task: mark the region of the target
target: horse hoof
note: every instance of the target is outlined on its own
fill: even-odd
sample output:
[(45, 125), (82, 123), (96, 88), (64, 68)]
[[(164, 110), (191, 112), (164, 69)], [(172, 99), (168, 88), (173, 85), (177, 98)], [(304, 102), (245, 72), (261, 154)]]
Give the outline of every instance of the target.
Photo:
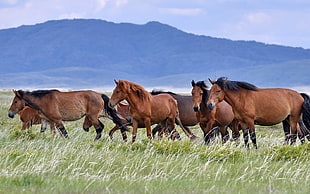
[(89, 132), (89, 128), (84, 128), (83, 127), (84, 131)]
[(100, 139), (101, 138), (101, 134), (98, 134), (94, 140), (96, 141)]
[(46, 129), (41, 129), (40, 131), (41, 133), (45, 132)]

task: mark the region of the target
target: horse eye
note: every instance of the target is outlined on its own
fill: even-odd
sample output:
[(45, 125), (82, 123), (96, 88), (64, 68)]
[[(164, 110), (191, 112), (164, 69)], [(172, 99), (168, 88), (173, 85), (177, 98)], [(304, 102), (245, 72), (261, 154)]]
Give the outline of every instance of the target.
[(120, 91), (116, 91), (116, 94), (120, 93), (118, 92)]
[(17, 102), (18, 101), (14, 101), (15, 105)]
[(220, 91), (222, 90), (219, 90), (215, 92), (219, 93), (222, 92)]

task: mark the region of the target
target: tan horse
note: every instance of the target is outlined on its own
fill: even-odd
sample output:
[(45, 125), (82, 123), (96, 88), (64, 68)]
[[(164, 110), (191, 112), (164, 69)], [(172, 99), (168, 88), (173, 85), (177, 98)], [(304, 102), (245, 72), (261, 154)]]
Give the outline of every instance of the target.
[[(254, 146), (257, 148), (256, 139), (255, 128), (254, 124), (270, 126), (282, 122), (288, 122), (291, 128), (291, 143), (296, 142), (297, 135), (297, 123), (302, 116), (303, 121), (306, 127), (310, 129), (310, 99), (308, 95), (299, 93), (290, 89), (274, 88), (262, 89), (246, 82), (230, 81), (223, 77), (215, 81), (208, 79), (213, 86), (210, 90), (210, 96), (207, 105), (210, 110), (214, 109), (218, 103), (224, 100), (231, 105), (236, 118), (239, 120), (244, 131), (244, 138), (245, 144), (248, 148), (248, 129), (250, 132), (250, 137)], [(286, 137), (285, 141), (289, 142), (289, 137)]]
[[(62, 135), (67, 138), (68, 136), (67, 132), (62, 122), (63, 121), (74, 121), (80, 119), (85, 116), (83, 127), (85, 131), (88, 131), (90, 126), (92, 125), (95, 127), (97, 135), (95, 140), (101, 139), (101, 135), (104, 125), (100, 122), (99, 117), (104, 116), (112, 117), (113, 122), (123, 127), (121, 121), (117, 115), (115, 110), (108, 107), (108, 103), (109, 99), (106, 95), (102, 94), (92, 91), (83, 91), (61, 92), (57, 90), (40, 90), (29, 92), (18, 90), (19, 91), (14, 91), (15, 95), (11, 106), (19, 104), (23, 109), (23, 106), (27, 105), (36, 110), (41, 114), (43, 119), (56, 124), (56, 126), (60, 131)], [(15, 111), (9, 111), (8, 115), (11, 117), (17, 112)], [(23, 104), (20, 102), (22, 101), (26, 102)]]
[(124, 80), (115, 81), (116, 86), (112, 94), (109, 104), (110, 107), (113, 107), (121, 101), (126, 99), (130, 105), (130, 113), (133, 119), (132, 121), (133, 125), (132, 138), (132, 142), (134, 143), (136, 138), (137, 130), (138, 126), (140, 128), (145, 126), (147, 130), (147, 135), (149, 139), (152, 139), (151, 130), (151, 125), (154, 124), (159, 123), (163, 129), (168, 128), (171, 133), (175, 134), (175, 120), (178, 115), (177, 101), (172, 97), (168, 94), (161, 94), (153, 96), (148, 92), (141, 86), (135, 83)]
[(205, 143), (209, 143), (212, 136), (212, 128), (218, 127), (220, 132), (222, 136), (222, 142), (225, 143), (229, 138), (229, 134), (226, 128), (230, 125), (233, 131), (233, 139), (238, 140), (240, 136), (238, 128), (238, 122), (235, 118), (231, 106), (227, 102), (223, 101), (217, 104), (213, 110), (209, 110), (206, 103), (209, 97), (210, 92), (207, 86), (204, 81), (198, 81), (196, 84), (193, 79), (191, 83), (192, 85), (192, 92), (191, 90), (192, 95), (193, 107), (194, 111), (198, 113), (197, 115), (199, 122), (201, 128), (204, 134)]
[[(39, 112), (34, 109), (30, 108), (29, 106), (25, 106), (22, 110), (17, 111), (17, 113), (20, 117), (20, 119), (22, 122), (22, 126), (21, 130), (25, 130), (30, 128), (33, 125), (41, 124), (41, 132), (45, 131), (46, 129), (47, 124), (50, 124), (50, 128), (53, 135), (57, 134), (56, 133), (55, 125), (54, 123), (50, 123), (47, 121), (41, 118)], [(10, 111), (12, 111), (14, 108), (12, 105), (9, 110)]]

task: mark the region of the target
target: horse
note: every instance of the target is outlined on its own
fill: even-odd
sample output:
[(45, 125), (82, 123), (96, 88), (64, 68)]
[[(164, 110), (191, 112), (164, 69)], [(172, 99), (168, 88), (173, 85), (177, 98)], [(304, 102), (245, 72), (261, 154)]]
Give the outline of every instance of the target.
[[(175, 120), (179, 113), (178, 112), (177, 101), (172, 97), (168, 94), (161, 94), (153, 96), (148, 92), (144, 88), (138, 84), (125, 80), (120, 80), (118, 81), (114, 80), (116, 86), (113, 91), (112, 95), (109, 102), (109, 106), (113, 107), (121, 101), (126, 99), (130, 105), (130, 113), (132, 117), (132, 124), (133, 128), (132, 133), (132, 143), (136, 141), (137, 128), (145, 127), (147, 131), (147, 136), (150, 140), (152, 139), (151, 128), (151, 124), (161, 124), (162, 129), (167, 127), (172, 134), (172, 135), (176, 133), (175, 126)], [(186, 131), (183, 132), (187, 133)]]
[[(115, 106), (115, 108), (123, 123), (123, 125), (130, 126), (132, 125), (132, 117), (130, 113), (130, 106), (126, 100), (123, 100)], [(158, 123), (152, 131), (153, 138), (155, 137), (155, 133), (159, 131), (161, 132), (159, 139), (160, 139), (164, 132), (167, 136), (170, 135), (171, 132), (167, 130), (167, 131), (163, 131), (159, 124)], [(113, 135), (115, 132), (115, 131), (119, 129), (119, 126), (117, 125), (110, 130), (109, 135), (111, 140), (113, 140)], [(121, 129), (121, 133), (124, 141), (127, 141), (127, 136), (126, 131), (122, 130)], [(180, 139), (180, 136), (177, 131), (174, 131), (175, 134), (174, 137)], [(192, 134), (191, 139), (197, 137), (190, 132), (192, 131), (188, 130), (189, 134)], [(143, 123), (141, 123), (140, 125), (139, 123), (139, 128), (143, 128), (145, 127)], [(176, 120), (176, 124), (179, 124), (179, 122), (177, 118)], [(183, 126), (185, 128), (182, 130), (187, 130), (187, 127)]]
[(235, 118), (232, 108), (227, 102), (223, 101), (217, 104), (213, 110), (209, 110), (207, 107), (207, 101), (209, 97), (210, 93), (207, 86), (204, 81), (198, 81), (196, 84), (194, 80), (191, 81), (192, 86), (192, 90), (191, 90), (193, 106), (193, 110), (200, 114), (197, 114), (200, 126), (204, 134), (205, 143), (208, 144), (213, 135), (212, 132), (214, 127), (218, 127), (222, 137), (222, 143), (225, 143), (229, 138), (229, 134), (226, 128), (230, 125), (233, 131), (233, 138), (235, 141), (239, 139), (240, 135), (238, 128), (238, 122)]
[[(41, 124), (41, 132), (45, 131), (47, 123), (49, 123), (52, 134), (54, 135), (56, 134), (55, 125), (54, 123), (50, 123), (47, 121), (41, 118), (41, 117), (38, 111), (35, 110), (28, 106), (26, 106), (22, 109), (18, 108), (15, 103), (9, 108), (9, 112), (11, 112), (15, 110), (18, 115), (20, 116), (20, 120), (22, 121), (22, 126), (20, 130), (23, 130), (21, 131), (28, 129), (33, 125)], [(11, 118), (15, 117), (13, 116), (15, 115), (11, 115)]]
[[(127, 101), (125, 100), (123, 100), (115, 106), (115, 109), (121, 120), (123, 124), (124, 125), (129, 126), (127, 125), (132, 125), (132, 119), (130, 114), (129, 105)], [(127, 135), (125, 130), (121, 129), (119, 125), (115, 125), (109, 132), (109, 136), (112, 141), (113, 139), (113, 135), (116, 130), (120, 129), (121, 131), (122, 137), (124, 141), (127, 141)]]
[(295, 143), (297, 138), (296, 131), (297, 133), (297, 123), (301, 118), (307, 129), (310, 129), (310, 99), (308, 95), (303, 93), (299, 93), (291, 89), (279, 88), (259, 88), (252, 84), (246, 82), (236, 81), (231, 81), (224, 77), (220, 77), (217, 81), (209, 80), (212, 85), (210, 92), (209, 100), (207, 102), (207, 107), (211, 110), (215, 108), (218, 103), (224, 100), (231, 105), (236, 118), (240, 121), (241, 126), (244, 131), (243, 135), (246, 147), (249, 147), (248, 140), (249, 139), (248, 134), (250, 131), (250, 138), (255, 148), (257, 149), (256, 137), (254, 124), (268, 126), (276, 124), (281, 122), (285, 125), (289, 124), (291, 128), (290, 135), (285, 136), (285, 143), (288, 143), (291, 139), (291, 144)]
[[(177, 101), (179, 113), (179, 117), (183, 127), (188, 133), (189, 134), (191, 134), (191, 139), (195, 139), (197, 138), (191, 131), (188, 127), (189, 126), (194, 126), (198, 124), (198, 119), (195, 112), (194, 112), (192, 108), (193, 106), (192, 97), (190, 96), (185, 96), (173, 93), (174, 92), (168, 92), (152, 90), (151, 95), (166, 94), (168, 94), (172, 96)], [(152, 130), (152, 132), (153, 138), (157, 132), (161, 129), (159, 124)], [(178, 121), (175, 122), (178, 124)]]
[[(68, 134), (62, 122), (63, 121), (74, 121), (85, 117), (83, 125), (83, 129), (88, 132), (90, 127), (93, 125), (95, 127), (97, 135), (96, 134), (95, 140), (100, 140), (104, 126), (98, 118), (102, 116), (107, 116), (111, 118), (115, 124), (121, 126), (124, 130), (128, 130), (127, 126), (123, 126), (121, 121), (116, 112), (115, 109), (108, 107), (109, 98), (105, 95), (89, 90), (85, 91), (81, 91), (61, 92), (57, 90), (37, 90), (32, 92), (20, 90), (16, 91), (14, 89), (15, 96), (12, 102), (12, 107), (14, 103), (19, 105), (22, 109), (26, 104), (39, 112), (43, 119), (55, 123), (56, 127), (60, 132), (63, 137), (68, 138)], [(11, 117), (17, 113), (14, 111), (9, 111), (8, 115)]]

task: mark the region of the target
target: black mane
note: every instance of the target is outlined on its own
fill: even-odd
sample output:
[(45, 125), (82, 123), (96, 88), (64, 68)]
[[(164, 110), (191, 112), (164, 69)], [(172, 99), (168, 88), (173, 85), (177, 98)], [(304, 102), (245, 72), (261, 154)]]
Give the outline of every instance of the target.
[(208, 100), (210, 94), (210, 90), (209, 92), (208, 87), (204, 81), (199, 81), (194, 84), (199, 87), (203, 92), (202, 101), (205, 105)]
[(249, 90), (256, 91), (259, 89), (254, 85), (246, 82), (234, 81), (227, 80), (227, 78), (225, 77), (221, 77), (214, 83), (221, 87), (221, 89), (225, 90), (225, 89), (229, 90), (233, 90), (244, 89)]
[(44, 96), (53, 92), (59, 92), (59, 90), (54, 89), (52, 90), (37, 90), (30, 92), (28, 92), (26, 93), (32, 96), (37, 97), (39, 98)]
[(174, 93), (169, 91), (167, 92), (159, 90), (152, 90), (151, 95), (165, 94), (174, 95), (178, 95)]

